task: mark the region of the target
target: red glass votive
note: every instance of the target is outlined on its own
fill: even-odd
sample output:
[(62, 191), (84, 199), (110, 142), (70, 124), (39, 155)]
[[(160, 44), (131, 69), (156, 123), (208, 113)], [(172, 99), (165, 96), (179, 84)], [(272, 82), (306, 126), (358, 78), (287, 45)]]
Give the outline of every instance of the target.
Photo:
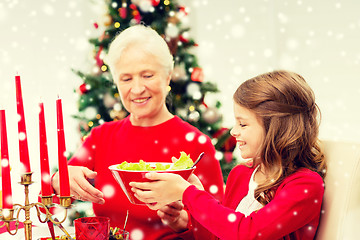
[(109, 239), (110, 229), (110, 219), (107, 217), (82, 217), (84, 218), (79, 218), (74, 220), (75, 232), (76, 240), (100, 240)]

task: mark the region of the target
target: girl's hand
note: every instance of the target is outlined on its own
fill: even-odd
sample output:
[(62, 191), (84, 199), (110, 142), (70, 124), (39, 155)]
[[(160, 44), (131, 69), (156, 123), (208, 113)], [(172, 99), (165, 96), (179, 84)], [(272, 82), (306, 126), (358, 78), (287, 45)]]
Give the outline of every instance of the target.
[(192, 185), (193, 185), (200, 190), (204, 190), (204, 188), (201, 182), (198, 177), (194, 174), (191, 174), (188, 180), (188, 182)]
[(187, 187), (191, 185), (190, 183), (183, 179), (180, 175), (168, 173), (162, 173), (150, 172), (146, 173), (145, 177), (153, 181), (150, 182), (130, 182), (130, 186), (138, 199), (146, 203), (150, 209), (157, 210), (166, 205), (171, 203), (182, 199), (183, 193)]
[(188, 220), (188, 216), (187, 212), (183, 209), (184, 207), (180, 200), (175, 202), (171, 203), (161, 208), (157, 211), (158, 216), (161, 218), (162, 222), (171, 228), (176, 232), (182, 232), (186, 230), (187, 230)]

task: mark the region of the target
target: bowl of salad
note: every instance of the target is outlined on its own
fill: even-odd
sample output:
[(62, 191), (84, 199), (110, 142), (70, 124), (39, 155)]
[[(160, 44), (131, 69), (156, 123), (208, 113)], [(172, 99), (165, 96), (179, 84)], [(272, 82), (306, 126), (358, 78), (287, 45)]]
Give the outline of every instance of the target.
[(180, 152), (180, 156), (174, 163), (166, 162), (146, 162), (142, 160), (138, 162), (134, 163), (130, 163), (125, 161), (121, 163), (110, 166), (109, 169), (131, 203), (136, 204), (142, 205), (146, 204), (139, 200), (134, 196), (134, 192), (131, 191), (130, 182), (147, 182), (152, 181), (145, 177), (145, 174), (152, 171), (163, 173), (171, 173), (179, 175), (186, 180), (188, 179), (191, 174), (196, 168), (195, 165), (193, 168), (193, 162), (189, 155), (184, 152)]

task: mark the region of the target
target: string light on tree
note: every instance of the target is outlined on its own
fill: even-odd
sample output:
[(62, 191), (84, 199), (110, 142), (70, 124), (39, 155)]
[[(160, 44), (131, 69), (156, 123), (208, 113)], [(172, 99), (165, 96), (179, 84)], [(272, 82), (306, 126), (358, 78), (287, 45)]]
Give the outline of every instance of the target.
[(119, 22), (115, 22), (114, 25), (115, 28), (119, 28), (121, 24)]

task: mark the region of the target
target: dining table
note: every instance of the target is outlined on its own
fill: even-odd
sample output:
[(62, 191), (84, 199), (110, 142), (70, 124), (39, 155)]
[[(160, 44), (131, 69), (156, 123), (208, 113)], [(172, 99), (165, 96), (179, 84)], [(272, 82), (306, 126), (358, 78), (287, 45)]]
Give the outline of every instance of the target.
[[(42, 238), (47, 237), (51, 237), (48, 227), (46, 225), (44, 226), (33, 226), (32, 229), (32, 240), (39, 240)], [(17, 233), (15, 234), (17, 235), (11, 235), (7, 232), (4, 232), (0, 234), (0, 240), (24, 240), (25, 238), (25, 233), (24, 228), (19, 228)], [(75, 236), (75, 228), (72, 226), (65, 226), (66, 231), (73, 237)], [(65, 235), (63, 231), (61, 229), (54, 225), (55, 236), (60, 236)]]

